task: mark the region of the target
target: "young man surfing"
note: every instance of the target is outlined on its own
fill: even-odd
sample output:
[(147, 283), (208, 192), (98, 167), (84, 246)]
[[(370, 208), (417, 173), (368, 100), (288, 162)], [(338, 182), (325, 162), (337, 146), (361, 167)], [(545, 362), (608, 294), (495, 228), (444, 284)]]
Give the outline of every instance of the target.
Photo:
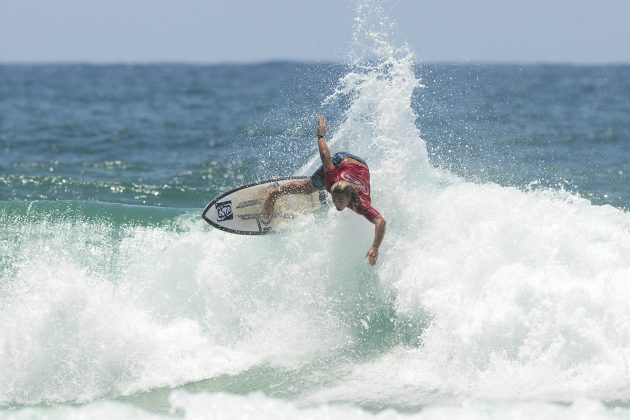
[(366, 254), (370, 265), (375, 265), (378, 259), (379, 251), (386, 229), (386, 221), (375, 208), (371, 207), (370, 186), (370, 176), (367, 163), (359, 157), (347, 152), (339, 152), (331, 156), (325, 137), (330, 128), (323, 116), (318, 116), (317, 127), (318, 147), (322, 164), (309, 179), (301, 181), (295, 181), (276, 188), (270, 188), (266, 193), (264, 203), (264, 212), (267, 217), (272, 217), (274, 204), (278, 197), (289, 194), (310, 194), (318, 190), (325, 189), (331, 194), (333, 202), (338, 212), (348, 208), (361, 215), (376, 226), (373, 242)]

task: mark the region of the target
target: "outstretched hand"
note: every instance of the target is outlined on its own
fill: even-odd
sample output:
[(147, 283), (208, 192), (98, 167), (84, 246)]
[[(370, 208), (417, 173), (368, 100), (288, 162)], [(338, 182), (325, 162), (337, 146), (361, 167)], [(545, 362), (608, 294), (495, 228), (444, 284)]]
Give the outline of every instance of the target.
[(325, 117), (320, 115), (318, 118), (317, 123), (317, 136), (319, 137), (323, 137), (326, 135), (330, 128), (326, 121)]
[(378, 248), (372, 247), (367, 251), (365, 257), (369, 259), (368, 260), (369, 264), (373, 266), (376, 264), (378, 257)]

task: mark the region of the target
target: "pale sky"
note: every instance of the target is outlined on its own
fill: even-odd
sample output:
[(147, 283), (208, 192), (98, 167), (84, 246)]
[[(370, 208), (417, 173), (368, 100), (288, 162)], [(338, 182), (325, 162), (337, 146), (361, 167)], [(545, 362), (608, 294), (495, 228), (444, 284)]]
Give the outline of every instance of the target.
[[(192, 62), (206, 63), (253, 62), (276, 60), (343, 61), (350, 49), (357, 0), (320, 0), (315, 2), (303, 0), (178, 0), (0, 0), (0, 63), (31, 62)], [(630, 0), (372, 0), (386, 9), (397, 28), (400, 43), (406, 42), (415, 52), (418, 61), (481, 62), (623, 63), (630, 63)]]

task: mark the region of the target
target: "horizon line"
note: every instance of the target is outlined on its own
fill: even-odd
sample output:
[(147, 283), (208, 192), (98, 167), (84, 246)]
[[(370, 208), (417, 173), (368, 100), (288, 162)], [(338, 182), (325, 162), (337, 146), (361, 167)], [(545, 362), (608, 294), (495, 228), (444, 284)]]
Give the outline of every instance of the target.
[[(351, 62), (336, 60), (315, 60), (283, 58), (276, 59), (208, 61), (198, 60), (140, 60), (136, 61), (116, 60), (17, 60), (0, 60), (0, 66), (36, 66), (55, 65), (62, 66), (67, 65), (100, 66), (149, 66), (172, 65), (201, 66), (249, 66), (279, 64), (324, 65), (352, 65)], [(527, 60), (414, 60), (415, 65), (501, 65), (542, 66), (546, 65), (557, 66), (582, 66), (586, 67), (609, 66), (630, 66), (630, 60), (604, 61)]]

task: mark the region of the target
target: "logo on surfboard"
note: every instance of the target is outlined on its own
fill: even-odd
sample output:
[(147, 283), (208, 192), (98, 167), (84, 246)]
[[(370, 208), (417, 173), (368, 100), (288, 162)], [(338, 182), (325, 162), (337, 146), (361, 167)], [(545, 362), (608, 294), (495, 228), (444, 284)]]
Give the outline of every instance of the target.
[(232, 220), (233, 218), (232, 205), (232, 201), (225, 201), (223, 202), (217, 202), (215, 205), (217, 212), (217, 221), (222, 222), (220, 221)]

